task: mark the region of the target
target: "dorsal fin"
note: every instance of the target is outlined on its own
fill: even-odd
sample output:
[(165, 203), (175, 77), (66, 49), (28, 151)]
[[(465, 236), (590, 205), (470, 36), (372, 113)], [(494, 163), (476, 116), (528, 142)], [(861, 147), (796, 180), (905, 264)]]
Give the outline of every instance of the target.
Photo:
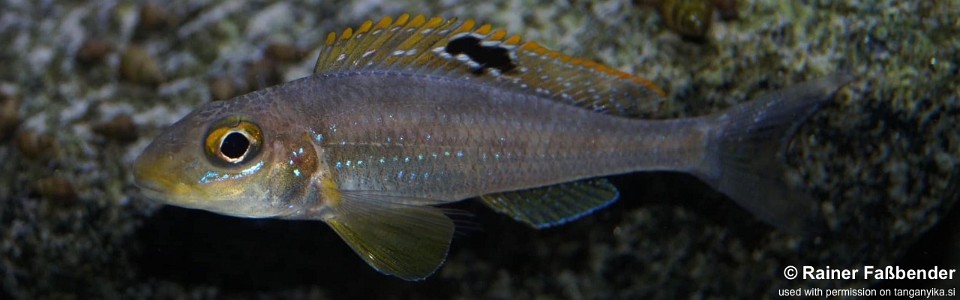
[(503, 29), (494, 29), (489, 23), (478, 27), (473, 20), (460, 21), (435, 17), (428, 19), (421, 15), (412, 18), (406, 13), (395, 19), (385, 17), (376, 22), (366, 21), (355, 30), (347, 28), (340, 35), (330, 32), (322, 48), (315, 69), (315, 73), (331, 73), (347, 71), (380, 70), (397, 70), (483, 81), (492, 84), (514, 88), (569, 104), (609, 114), (632, 117), (647, 116), (659, 109), (664, 91), (648, 80), (590, 61), (551, 51), (532, 41), (524, 42), (519, 35), (510, 35)]

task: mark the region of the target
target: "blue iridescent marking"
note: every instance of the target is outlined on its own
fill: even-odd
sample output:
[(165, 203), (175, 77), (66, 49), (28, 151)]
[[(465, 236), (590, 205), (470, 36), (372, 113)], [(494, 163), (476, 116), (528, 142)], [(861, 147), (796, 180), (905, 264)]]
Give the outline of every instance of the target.
[(230, 176), (226, 174), (222, 174), (212, 171), (207, 171), (207, 173), (202, 176), (199, 181), (201, 183), (205, 184), (209, 183), (223, 180), (228, 178)]
[(264, 164), (263, 160), (258, 162), (258, 163), (248, 168), (241, 171), (235, 175), (226, 174), (222, 174), (214, 171), (208, 171), (197, 181), (202, 184), (205, 184), (244, 177), (254, 173), (261, 169)]

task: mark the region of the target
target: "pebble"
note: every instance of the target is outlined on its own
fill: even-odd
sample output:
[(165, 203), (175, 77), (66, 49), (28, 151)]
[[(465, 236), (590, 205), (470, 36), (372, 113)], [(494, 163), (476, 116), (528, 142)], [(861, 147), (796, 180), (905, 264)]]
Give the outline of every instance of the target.
[(0, 141), (5, 140), (11, 136), (21, 121), (19, 116), (20, 98), (16, 96), (12, 96), (0, 94)]
[(92, 64), (102, 62), (109, 53), (113, 50), (111, 45), (106, 40), (95, 38), (85, 40), (76, 53), (76, 60), (81, 63), (86, 64)]
[(16, 146), (23, 156), (31, 160), (38, 160), (51, 157), (56, 151), (56, 145), (52, 137), (44, 134), (40, 134), (32, 130), (27, 129), (20, 131), (16, 138)]
[(165, 81), (163, 74), (154, 58), (143, 47), (136, 45), (129, 45), (121, 57), (120, 70), (121, 78), (134, 83), (155, 86)]
[(78, 194), (73, 184), (69, 181), (63, 178), (55, 176), (41, 178), (35, 182), (34, 187), (38, 194), (44, 199), (62, 204), (74, 204), (78, 199)]
[(95, 125), (92, 129), (95, 133), (99, 134), (109, 139), (124, 143), (133, 142), (139, 137), (137, 127), (131, 116), (124, 114), (117, 116), (106, 122)]

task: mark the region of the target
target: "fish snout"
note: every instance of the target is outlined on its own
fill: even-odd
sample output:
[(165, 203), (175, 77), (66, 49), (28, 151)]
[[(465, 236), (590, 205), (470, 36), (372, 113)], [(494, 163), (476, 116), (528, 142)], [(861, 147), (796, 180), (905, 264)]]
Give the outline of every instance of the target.
[(134, 182), (141, 190), (142, 194), (153, 200), (161, 201), (165, 201), (170, 194), (176, 192), (177, 188), (183, 185), (177, 183), (178, 172), (173, 168), (169, 164), (172, 154), (155, 152), (147, 150), (137, 158), (133, 165), (133, 172)]

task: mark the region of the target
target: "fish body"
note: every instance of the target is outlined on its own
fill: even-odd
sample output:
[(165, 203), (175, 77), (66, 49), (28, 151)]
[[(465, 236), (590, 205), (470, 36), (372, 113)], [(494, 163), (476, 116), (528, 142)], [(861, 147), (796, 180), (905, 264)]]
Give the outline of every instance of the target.
[(241, 217), (322, 220), (331, 226), (367, 263), (382, 272), (412, 281), (428, 277), (444, 262), (454, 228), (452, 221), (435, 205), (477, 197), (490, 207), (537, 228), (563, 224), (614, 202), (620, 194), (603, 176), (640, 171), (664, 170), (692, 173), (732, 198), (763, 220), (786, 230), (802, 232), (816, 226), (816, 203), (805, 194), (790, 191), (782, 181), (781, 147), (794, 127), (848, 79), (844, 74), (813, 80), (709, 116), (662, 120), (643, 119), (645, 113), (658, 107), (663, 91), (648, 81), (593, 63), (549, 51), (532, 42), (525, 43), (487, 25), (474, 28), (474, 22), (403, 16), (395, 20), (387, 18), (330, 36), (317, 63), (317, 74), (226, 101), (207, 103), (174, 124), (145, 149), (134, 165), (135, 180), (147, 197), (171, 204)]

